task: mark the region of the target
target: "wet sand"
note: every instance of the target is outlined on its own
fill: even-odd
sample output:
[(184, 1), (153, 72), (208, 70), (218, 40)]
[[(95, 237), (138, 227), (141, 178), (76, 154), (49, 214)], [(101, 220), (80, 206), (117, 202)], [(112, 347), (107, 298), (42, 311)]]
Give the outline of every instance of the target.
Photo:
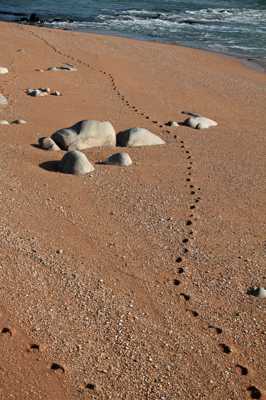
[[(24, 125), (0, 126), (1, 143), (0, 154), (0, 233), (1, 241), (0, 286), (1, 322), (0, 399), (137, 399), (162, 400), (191, 399), (234, 400), (265, 397), (265, 339), (266, 301), (247, 295), (250, 286), (266, 286), (265, 257), (265, 202), (266, 184), (265, 173), (266, 75), (243, 65), (237, 60), (198, 50), (113, 37), (0, 23), (1, 66), (9, 67), (9, 74), (0, 76), (0, 90), (9, 100), (8, 107), (0, 107), (0, 119), (12, 120), (22, 118), (28, 122)], [(49, 152), (33, 147), (39, 138), (83, 119), (109, 120), (117, 131), (136, 126), (148, 128), (166, 141), (167, 145), (126, 149), (134, 163), (128, 169), (97, 164), (91, 176), (79, 177), (53, 172), (43, 168), (47, 162), (61, 159), (64, 152)], [(218, 127), (200, 131), (183, 126), (173, 129), (164, 125), (169, 120), (183, 121), (182, 110), (197, 112), (218, 121)], [(46, 87), (62, 92), (62, 96), (33, 98), (25, 94), (25, 88)], [(115, 152), (118, 148), (95, 148), (83, 151), (93, 164)], [(47, 68), (71, 62), (78, 68), (77, 72), (47, 72)]]

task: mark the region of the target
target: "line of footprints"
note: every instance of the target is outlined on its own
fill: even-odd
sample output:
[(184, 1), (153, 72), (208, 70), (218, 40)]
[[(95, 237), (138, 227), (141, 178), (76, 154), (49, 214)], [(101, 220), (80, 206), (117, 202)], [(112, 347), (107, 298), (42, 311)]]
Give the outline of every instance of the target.
[[(192, 198), (191, 204), (189, 206), (189, 217), (186, 221), (186, 225), (187, 237), (183, 238), (182, 243), (182, 256), (176, 257), (176, 262), (179, 266), (177, 271), (179, 275), (180, 279), (175, 278), (172, 283), (178, 287), (182, 284), (181, 280), (181, 276), (185, 274), (184, 258), (189, 252), (189, 244), (193, 237), (193, 221), (195, 221), (195, 217), (194, 212), (198, 207), (201, 200), (199, 187), (195, 187), (192, 182), (193, 162), (191, 151), (186, 146), (184, 140), (180, 140), (180, 147), (186, 157), (187, 167), (186, 166), (187, 172), (185, 180), (189, 193)], [(163, 133), (171, 134), (171, 131), (167, 129), (168, 123), (162, 123), (152, 118), (143, 111), (129, 102), (118, 87), (112, 74), (107, 72), (104, 70), (98, 70), (90, 64), (62, 52), (52, 45), (45, 39), (34, 32), (30, 31), (32, 35), (41, 40), (55, 52), (60, 55), (69, 59), (76, 63), (81, 64), (93, 70), (102, 74), (108, 79), (113, 90), (127, 108), (159, 127)], [(263, 394), (255, 385), (249, 385), (246, 389), (250, 399), (263, 399)], [(249, 375), (248, 368), (240, 364), (236, 364), (235, 369), (238, 374), (244, 378)], [(230, 346), (224, 343), (219, 343), (218, 346), (219, 350), (225, 354), (229, 355), (233, 352)], [(209, 323), (207, 328), (218, 336), (223, 334), (223, 330), (221, 328)], [(50, 369), (56, 372), (63, 373), (65, 372), (63, 367), (57, 363), (52, 363)], [(194, 317), (198, 319), (201, 323), (205, 323), (205, 321), (200, 319), (199, 313), (195, 310), (185, 309)], [(191, 302), (191, 295), (181, 292), (178, 294), (187, 302)], [(96, 385), (92, 383), (88, 383), (84, 388), (86, 390), (95, 390)], [(35, 344), (31, 345), (31, 351), (39, 351), (39, 346)], [(2, 334), (11, 334), (10, 328), (3, 328)], [(174, 139), (178, 140), (177, 135), (174, 135)]]

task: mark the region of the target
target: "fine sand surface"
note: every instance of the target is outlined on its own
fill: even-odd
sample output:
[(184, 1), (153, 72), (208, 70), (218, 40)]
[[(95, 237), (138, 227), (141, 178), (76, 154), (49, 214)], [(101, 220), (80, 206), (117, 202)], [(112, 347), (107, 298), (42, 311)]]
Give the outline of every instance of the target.
[[(0, 90), (9, 100), (9, 106), (0, 108), (0, 119), (12, 120), (21, 118), (29, 122), (24, 125), (0, 126), (0, 240), (1, 245), (0, 282), (0, 400), (56, 399), (199, 400), (237, 400), (266, 397), (265, 335), (266, 329), (266, 301), (247, 295), (249, 286), (266, 286), (266, 218), (265, 207), (266, 75), (242, 65), (237, 60), (196, 50), (154, 43), (0, 23), (0, 65), (9, 67), (9, 74), (0, 76)], [(82, 119), (110, 120), (117, 131), (135, 126), (147, 128), (163, 138), (167, 145), (126, 149), (134, 163), (128, 168), (96, 164), (92, 176), (79, 177), (49, 171), (49, 161), (61, 159), (64, 153), (44, 151), (33, 146), (41, 136), (47, 136)], [(218, 127), (200, 131), (186, 127), (170, 128), (163, 125), (169, 120), (183, 121), (182, 110), (197, 112), (219, 122)], [(93, 164), (120, 150), (115, 148), (96, 148), (83, 151)], [(62, 97), (50, 96), (35, 98), (26, 95), (24, 89), (46, 87), (62, 92)], [(77, 72), (40, 72), (35, 70), (71, 63), (78, 68)]]

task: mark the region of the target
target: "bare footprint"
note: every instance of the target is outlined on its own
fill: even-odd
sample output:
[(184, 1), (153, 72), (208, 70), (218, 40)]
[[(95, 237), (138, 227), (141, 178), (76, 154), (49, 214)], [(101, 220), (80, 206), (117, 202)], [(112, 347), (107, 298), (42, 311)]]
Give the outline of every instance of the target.
[(222, 334), (222, 332), (223, 332), (221, 328), (211, 325), (208, 326), (209, 329), (213, 329), (217, 334)]
[(4, 327), (1, 332), (1, 334), (7, 336), (12, 337), (14, 333), (10, 328), (6, 327)]
[(230, 354), (232, 352), (231, 348), (227, 345), (223, 343), (219, 345), (219, 346), (225, 354)]
[(236, 370), (238, 374), (244, 376), (248, 375), (248, 369), (245, 367), (239, 364), (236, 365)]
[(184, 301), (189, 301), (190, 299), (190, 295), (188, 295), (184, 293), (180, 293), (180, 297), (181, 296), (186, 300)]
[(60, 364), (56, 363), (52, 363), (51, 367), (49, 368), (53, 371), (60, 374), (63, 374), (65, 371), (64, 366), (63, 368)]
[(250, 392), (250, 398), (253, 399), (260, 399), (262, 398), (262, 394), (261, 391), (254, 386), (252, 385), (247, 388), (247, 391)]

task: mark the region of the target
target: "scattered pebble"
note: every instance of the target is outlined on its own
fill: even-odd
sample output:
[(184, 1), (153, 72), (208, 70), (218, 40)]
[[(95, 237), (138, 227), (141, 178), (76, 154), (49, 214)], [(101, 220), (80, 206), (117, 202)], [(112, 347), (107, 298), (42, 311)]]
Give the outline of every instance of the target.
[(9, 72), (7, 68), (5, 67), (0, 67), (0, 73), (1, 75), (6, 74)]
[(253, 287), (249, 289), (248, 290), (248, 294), (262, 299), (265, 298), (266, 298), (266, 288), (262, 287)]
[(4, 95), (0, 94), (0, 105), (3, 106), (7, 105), (8, 104), (8, 100)]
[(166, 124), (167, 126), (172, 127), (178, 127), (181, 126), (177, 123), (179, 122), (174, 121), (168, 121)]
[(50, 67), (46, 70), (49, 71), (55, 72), (58, 71), (69, 71), (74, 72), (72, 71), (77, 71), (77, 69), (74, 65), (66, 63), (61, 66), (57, 67)]
[(10, 125), (8, 121), (6, 120), (0, 120), (0, 125)]
[(51, 95), (56, 96), (62, 96), (61, 92), (57, 91), (53, 91), (52, 93), (51, 91)]
[(38, 89), (34, 89), (28, 88), (30, 89), (27, 89), (26, 93), (31, 96), (34, 97), (45, 96), (49, 94), (49, 91), (45, 89), (40, 88)]
[(18, 119), (13, 121), (12, 120), (11, 124), (25, 124), (28, 122), (22, 119)]

